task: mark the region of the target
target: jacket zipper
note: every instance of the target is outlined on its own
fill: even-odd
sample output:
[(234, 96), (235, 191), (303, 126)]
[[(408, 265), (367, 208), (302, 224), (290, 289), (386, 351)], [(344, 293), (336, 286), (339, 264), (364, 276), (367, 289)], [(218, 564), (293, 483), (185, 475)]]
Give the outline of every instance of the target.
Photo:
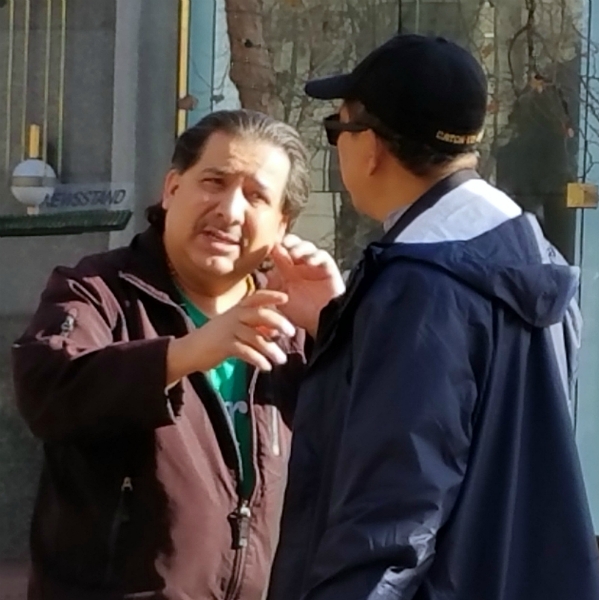
[[(236, 510), (229, 517), (233, 527), (233, 548), (237, 552), (236, 559), (239, 555), (241, 550), (245, 549), (247, 547), (249, 539), (249, 528), (252, 514), (248, 500), (242, 500)], [(236, 582), (234, 577), (232, 577), (229, 587), (230, 589), (235, 587)], [(240, 573), (235, 573), (236, 569), (234, 568), (234, 574), (240, 575)]]
[(61, 325), (61, 335), (66, 338), (70, 336), (73, 331), (75, 327), (75, 316), (69, 313)]
[(76, 309), (71, 309), (66, 315), (60, 327), (60, 335), (65, 339), (69, 337), (75, 329), (77, 313)]
[[(249, 537), (252, 514), (252, 504), (259, 486), (257, 469), (255, 486), (250, 498), (244, 498), (240, 496), (240, 501), (234, 512), (229, 515), (229, 521), (232, 527), (233, 539), (232, 547), (235, 553), (233, 562), (232, 575), (226, 590), (224, 600), (232, 600), (238, 594), (244, 569), (246, 551), (249, 541)], [(154, 291), (152, 288), (136, 278), (121, 272), (121, 277), (153, 298), (176, 309), (182, 317), (189, 333), (194, 329), (188, 316), (184, 310), (167, 296)], [(233, 425), (226, 409), (222, 398), (215, 394), (218, 399), (218, 403), (227, 424), (228, 430), (235, 449), (237, 461), (237, 485), (241, 486), (243, 474), (243, 466), (241, 454), (237, 443)], [(254, 395), (260, 370), (255, 369), (252, 376), (248, 390), (249, 408), (252, 421), (252, 454), (254, 454), (257, 429), (253, 412)], [(254, 466), (257, 461), (253, 460)]]
[(250, 526), (252, 514), (248, 499), (244, 499), (240, 503), (238, 507), (229, 517), (233, 533), (233, 549), (235, 553), (233, 562), (232, 575), (225, 593), (224, 600), (232, 600), (237, 596), (241, 585), (241, 581), (244, 570), (246, 551), (249, 541)]
[[(230, 515), (229, 519), (232, 525), (234, 558), (231, 578), (223, 600), (232, 600), (237, 596), (240, 588), (245, 564), (246, 551), (248, 546), (252, 513), (252, 506), (259, 487), (258, 474), (256, 469), (255, 476), (255, 486), (249, 498), (242, 498), (236, 510)], [(256, 437), (257, 431), (256, 422), (253, 413), (255, 391), (260, 370), (255, 369), (249, 384), (248, 393), (249, 410), (252, 417), (252, 450), (253, 463), (255, 466)]]
[(132, 482), (130, 477), (125, 477), (122, 482), (120, 489), (120, 493), (118, 502), (111, 525), (110, 530), (108, 544), (108, 557), (105, 575), (105, 584), (109, 585), (112, 581), (114, 577), (114, 573), (117, 545), (120, 532), (123, 524), (129, 520), (128, 507), (128, 500), (129, 496), (133, 490)]

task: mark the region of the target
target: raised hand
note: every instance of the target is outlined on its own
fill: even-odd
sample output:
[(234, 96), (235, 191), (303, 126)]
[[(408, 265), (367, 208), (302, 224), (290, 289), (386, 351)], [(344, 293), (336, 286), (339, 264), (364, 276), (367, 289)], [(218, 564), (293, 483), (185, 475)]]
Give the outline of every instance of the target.
[(183, 337), (172, 341), (169, 346), (167, 358), (167, 384), (170, 384), (195, 371), (206, 372), (230, 357), (236, 357), (264, 371), (270, 371), (274, 365), (284, 364), (288, 358), (276, 342), (277, 337), (283, 336), (294, 337), (296, 328), (275, 308), (284, 305), (287, 301), (287, 295), (278, 291), (261, 290), (244, 299), (236, 306), (224, 313), (215, 317), (203, 326)]
[(295, 235), (287, 235), (281, 243), (275, 247), (271, 256), (275, 266), (269, 274), (269, 288), (287, 293), (288, 301), (280, 307), (281, 312), (296, 326), (306, 329), (313, 337), (316, 333), (320, 312), (332, 299), (344, 293), (345, 287), (341, 274), (333, 258), (325, 251), (317, 248), (313, 243), (303, 240)]

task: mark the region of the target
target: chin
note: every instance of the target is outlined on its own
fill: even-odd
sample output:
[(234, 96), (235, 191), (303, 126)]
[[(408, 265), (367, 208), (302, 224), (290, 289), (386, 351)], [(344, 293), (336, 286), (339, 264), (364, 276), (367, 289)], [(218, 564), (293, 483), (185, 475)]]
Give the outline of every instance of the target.
[(228, 276), (236, 271), (236, 266), (235, 261), (228, 258), (218, 256), (220, 257), (209, 257), (200, 262), (195, 263), (198, 267), (198, 268), (207, 273), (213, 274), (215, 276)]
[(352, 194), (350, 191), (349, 193), (353, 208), (360, 214), (374, 221), (381, 222), (385, 219), (379, 213), (380, 209), (376, 203), (376, 197), (369, 193), (361, 194)]
[(350, 193), (351, 202), (354, 208), (357, 212), (361, 214), (373, 218), (370, 210), (371, 206), (369, 206), (372, 202), (372, 198), (369, 199), (371, 200), (363, 199), (359, 196)]

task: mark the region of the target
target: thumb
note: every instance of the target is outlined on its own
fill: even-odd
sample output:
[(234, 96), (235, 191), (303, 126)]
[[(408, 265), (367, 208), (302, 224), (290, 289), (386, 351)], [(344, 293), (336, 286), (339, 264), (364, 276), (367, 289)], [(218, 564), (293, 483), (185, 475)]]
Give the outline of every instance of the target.
[(271, 253), (271, 257), (275, 265), (282, 275), (286, 276), (293, 272), (295, 266), (293, 260), (290, 255), (286, 248), (282, 244), (277, 244), (273, 249)]

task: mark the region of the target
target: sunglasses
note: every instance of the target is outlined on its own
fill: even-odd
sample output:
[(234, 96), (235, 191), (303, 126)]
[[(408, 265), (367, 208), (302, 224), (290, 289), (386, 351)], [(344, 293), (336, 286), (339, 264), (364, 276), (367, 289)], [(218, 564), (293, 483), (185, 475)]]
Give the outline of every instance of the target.
[(363, 132), (373, 128), (365, 124), (354, 122), (344, 122), (340, 121), (340, 115), (336, 113), (323, 119), (323, 123), (327, 137), (328, 143), (333, 146), (337, 146), (337, 144), (339, 137), (342, 132), (351, 132), (356, 133)]

